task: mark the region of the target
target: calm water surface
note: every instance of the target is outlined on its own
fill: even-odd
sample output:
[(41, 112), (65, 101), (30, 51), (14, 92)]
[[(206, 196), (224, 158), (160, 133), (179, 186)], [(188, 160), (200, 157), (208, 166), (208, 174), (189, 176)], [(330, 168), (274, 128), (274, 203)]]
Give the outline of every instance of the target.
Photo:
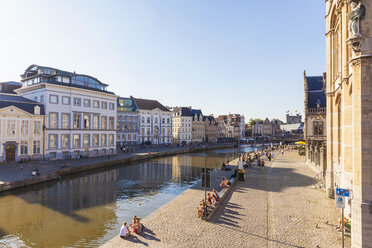
[[(43, 184), (23, 190), (17, 191), (7, 195), (0, 195), (0, 247), (98, 247), (118, 234), (122, 221), (131, 222), (131, 218), (135, 215), (145, 217), (190, 187), (200, 178), (201, 170), (205, 165), (210, 168), (218, 169), (227, 156), (231, 159), (237, 157), (237, 149), (223, 149), (203, 153), (173, 156), (156, 159), (146, 162), (129, 165), (119, 168), (88, 174), (71, 177), (57, 182)], [(250, 151), (250, 147), (244, 147), (243, 151)]]

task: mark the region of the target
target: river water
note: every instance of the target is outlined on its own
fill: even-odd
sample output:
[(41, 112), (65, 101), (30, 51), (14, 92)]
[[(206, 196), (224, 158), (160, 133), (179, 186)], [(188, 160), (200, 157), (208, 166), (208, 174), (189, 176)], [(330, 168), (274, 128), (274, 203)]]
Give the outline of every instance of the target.
[[(0, 194), (0, 247), (98, 247), (118, 234), (123, 221), (131, 222), (133, 215), (145, 217), (190, 187), (200, 179), (201, 169), (205, 166), (209, 168), (218, 169), (228, 156), (231, 160), (237, 157), (237, 149), (222, 149), (202, 153), (178, 155), (155, 159), (140, 163), (136, 163), (118, 168), (82, 175), (76, 175), (59, 181), (37, 185), (25, 189), (14, 191), (9, 194)], [(247, 152), (252, 149), (246, 146), (243, 151)]]

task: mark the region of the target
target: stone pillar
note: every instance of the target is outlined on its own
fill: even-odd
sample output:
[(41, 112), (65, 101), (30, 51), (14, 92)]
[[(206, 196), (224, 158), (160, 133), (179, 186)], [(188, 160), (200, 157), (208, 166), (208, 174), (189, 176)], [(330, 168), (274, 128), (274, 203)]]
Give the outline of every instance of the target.
[(320, 148), (320, 169), (323, 174), (323, 177), (325, 177), (326, 173), (327, 165), (326, 148), (326, 144), (324, 143), (323, 142)]

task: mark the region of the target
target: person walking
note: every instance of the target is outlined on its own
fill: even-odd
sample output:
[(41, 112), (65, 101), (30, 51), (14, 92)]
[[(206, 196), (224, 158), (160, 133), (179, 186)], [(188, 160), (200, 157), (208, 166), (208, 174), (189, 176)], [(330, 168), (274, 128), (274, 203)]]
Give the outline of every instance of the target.
[(259, 169), (261, 165), (261, 159), (259, 157), (257, 160), (257, 165)]
[(263, 159), (261, 161), (261, 167), (262, 171), (264, 171), (264, 167), (265, 163)]

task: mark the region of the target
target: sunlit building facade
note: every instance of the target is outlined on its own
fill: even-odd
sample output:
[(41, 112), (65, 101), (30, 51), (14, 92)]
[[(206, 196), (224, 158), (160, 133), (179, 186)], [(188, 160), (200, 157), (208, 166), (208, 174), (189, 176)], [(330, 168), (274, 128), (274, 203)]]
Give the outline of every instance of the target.
[(345, 216), (351, 215), (351, 247), (372, 247), (372, 235), (370, 235), (372, 228), (372, 169), (371, 165), (372, 157), (372, 72), (372, 1), (326, 0), (326, 32), (327, 64), (327, 85), (326, 89), (327, 101), (327, 169), (326, 181), (327, 193), (329, 197), (334, 197), (334, 189), (338, 187), (351, 189), (351, 197), (346, 201)]
[(117, 96), (113, 93), (106, 90), (108, 85), (91, 76), (68, 72), (53, 68), (35, 65), (30, 65), (21, 76), (22, 88), (15, 90), (19, 95), (44, 105), (46, 118), (46, 123), (44, 127), (46, 136), (45, 141), (46, 152), (44, 157), (51, 160), (55, 159), (78, 158), (104, 155), (116, 153), (116, 118)]

